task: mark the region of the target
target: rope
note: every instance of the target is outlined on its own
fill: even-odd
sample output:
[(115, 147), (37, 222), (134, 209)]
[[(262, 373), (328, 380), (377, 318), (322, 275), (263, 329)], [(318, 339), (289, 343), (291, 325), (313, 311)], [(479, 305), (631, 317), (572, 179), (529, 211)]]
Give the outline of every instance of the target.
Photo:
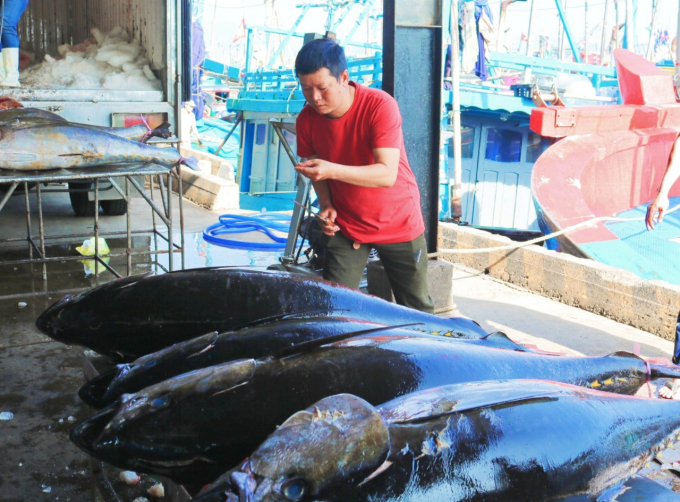
[(153, 132), (150, 126), (143, 115), (139, 115), (143, 123), (146, 127), (147, 131), (144, 135), (141, 140), (141, 143), (146, 143), (147, 140), (152, 136)]
[[(600, 216), (577, 224), (562, 230), (527, 241), (501, 246), (486, 248), (462, 249), (447, 248), (438, 250), (440, 253), (471, 254), (492, 251), (499, 251), (516, 249), (538, 243), (570, 232), (578, 228), (587, 226), (591, 226), (595, 223), (603, 221), (644, 221), (645, 217), (624, 218), (605, 216)], [(664, 216), (680, 209), (680, 205), (676, 206), (665, 212)]]

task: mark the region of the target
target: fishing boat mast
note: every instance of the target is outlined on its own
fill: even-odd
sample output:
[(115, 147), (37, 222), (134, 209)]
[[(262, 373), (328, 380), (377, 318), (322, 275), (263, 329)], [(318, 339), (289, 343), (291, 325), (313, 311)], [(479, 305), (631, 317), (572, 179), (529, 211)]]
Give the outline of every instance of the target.
[(454, 183), (451, 195), (451, 216), (453, 220), (460, 221), (462, 214), (462, 164), (460, 90), (459, 34), (458, 29), (459, 22), (458, 15), (458, 0), (451, 0), (450, 21), (451, 57), (452, 81), (452, 105), (451, 118), (453, 129), (453, 137)]

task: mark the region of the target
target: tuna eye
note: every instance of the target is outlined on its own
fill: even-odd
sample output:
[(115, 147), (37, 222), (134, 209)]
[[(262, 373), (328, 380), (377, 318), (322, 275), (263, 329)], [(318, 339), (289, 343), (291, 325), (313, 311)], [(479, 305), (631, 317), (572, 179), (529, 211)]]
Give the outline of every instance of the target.
[(161, 408), (165, 407), (169, 405), (171, 401), (171, 399), (170, 395), (166, 395), (157, 398), (152, 401), (152, 406), (156, 408)]
[(305, 480), (300, 478), (296, 478), (288, 481), (283, 484), (282, 488), (282, 492), (285, 498), (290, 501), (296, 502), (301, 501), (306, 494), (307, 488), (307, 484)]

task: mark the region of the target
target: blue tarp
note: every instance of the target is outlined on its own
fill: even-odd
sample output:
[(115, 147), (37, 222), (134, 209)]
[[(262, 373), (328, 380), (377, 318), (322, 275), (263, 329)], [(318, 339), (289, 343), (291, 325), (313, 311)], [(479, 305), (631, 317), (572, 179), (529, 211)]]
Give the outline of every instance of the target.
[[(228, 133), (233, 128), (234, 124), (223, 120), (205, 117), (201, 120), (197, 121), (197, 128), (203, 140), (203, 145), (196, 143), (192, 143), (192, 148), (200, 151), (205, 151), (214, 154), (217, 149)], [(240, 132), (241, 127), (238, 126), (227, 142), (222, 148), (218, 156), (229, 160), (236, 171), (238, 164), (238, 156), (240, 145)]]

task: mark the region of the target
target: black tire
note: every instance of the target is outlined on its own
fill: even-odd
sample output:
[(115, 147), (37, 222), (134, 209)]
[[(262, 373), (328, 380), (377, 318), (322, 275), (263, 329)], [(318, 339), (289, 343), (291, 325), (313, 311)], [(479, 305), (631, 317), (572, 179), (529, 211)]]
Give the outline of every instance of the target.
[[(80, 217), (94, 216), (96, 208), (94, 201), (90, 201), (88, 197), (88, 192), (84, 191), (70, 191), (69, 194), (72, 208), (75, 214), (75, 216)], [(69, 182), (69, 190), (85, 190), (92, 187), (92, 182)]]
[(118, 199), (114, 200), (104, 200), (100, 201), (100, 206), (102, 210), (105, 215), (113, 216), (117, 216), (126, 214), (128, 209), (127, 203), (124, 199)]

